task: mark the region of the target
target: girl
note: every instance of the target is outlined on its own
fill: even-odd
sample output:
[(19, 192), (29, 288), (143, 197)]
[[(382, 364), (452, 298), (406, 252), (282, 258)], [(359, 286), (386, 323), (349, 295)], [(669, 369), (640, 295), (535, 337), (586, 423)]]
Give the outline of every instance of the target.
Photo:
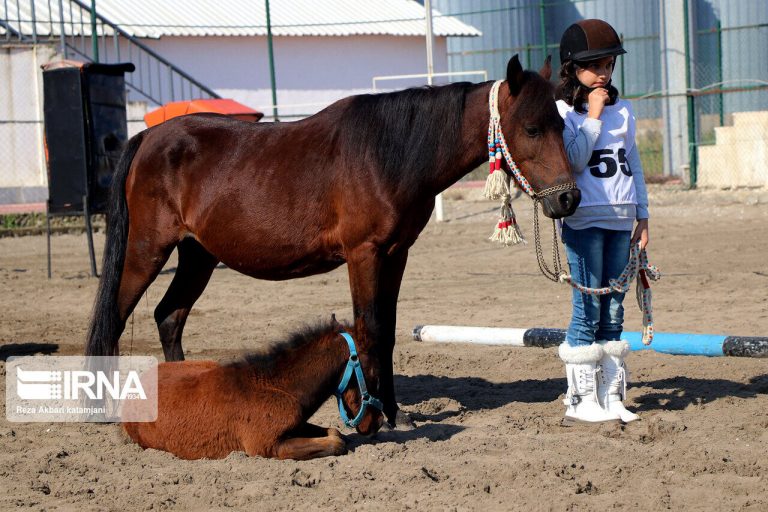
[[(642, 249), (648, 244), (648, 203), (642, 168), (635, 142), (635, 120), (630, 102), (618, 98), (618, 91), (610, 83), (617, 56), (626, 53), (615, 30), (603, 20), (589, 19), (572, 24), (564, 33), (560, 43), (561, 81), (557, 90), (559, 112), (565, 121), (564, 144), (582, 196), (581, 202), (574, 215), (563, 220), (562, 233), (571, 274), (576, 282), (591, 288), (608, 287), (608, 280), (618, 277), (628, 263), (630, 246), (639, 243)], [(616, 292), (600, 296), (581, 293), (574, 288), (572, 298), (572, 317), (564, 343), (559, 347), (559, 355), (565, 363), (568, 386), (566, 397), (566, 422), (634, 421), (640, 418), (623, 406), (626, 374), (624, 359), (629, 350), (628, 343), (620, 339), (622, 332), (624, 295)]]

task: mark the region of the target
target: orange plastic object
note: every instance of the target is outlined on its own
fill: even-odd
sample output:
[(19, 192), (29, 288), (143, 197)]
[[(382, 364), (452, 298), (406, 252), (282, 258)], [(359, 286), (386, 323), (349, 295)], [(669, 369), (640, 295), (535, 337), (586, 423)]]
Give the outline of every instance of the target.
[(175, 102), (169, 103), (159, 108), (147, 113), (144, 117), (144, 121), (148, 127), (152, 127), (172, 118), (189, 114), (206, 112), (224, 114), (242, 120), (255, 122), (261, 119), (264, 114), (230, 99), (198, 99), (198, 100)]

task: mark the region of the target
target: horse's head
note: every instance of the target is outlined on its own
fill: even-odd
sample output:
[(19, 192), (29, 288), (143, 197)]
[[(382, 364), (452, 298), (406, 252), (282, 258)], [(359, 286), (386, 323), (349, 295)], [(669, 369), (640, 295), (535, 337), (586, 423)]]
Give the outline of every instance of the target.
[(500, 93), (499, 108), (503, 132), (511, 155), (535, 192), (542, 195), (543, 213), (550, 218), (561, 218), (572, 214), (580, 203), (581, 193), (577, 188), (568, 187), (574, 180), (563, 143), (564, 122), (558, 112), (554, 98), (554, 88), (550, 81), (552, 71), (549, 57), (539, 73), (523, 70), (516, 54), (508, 63), (506, 83), (508, 94), (504, 94), (504, 85)]

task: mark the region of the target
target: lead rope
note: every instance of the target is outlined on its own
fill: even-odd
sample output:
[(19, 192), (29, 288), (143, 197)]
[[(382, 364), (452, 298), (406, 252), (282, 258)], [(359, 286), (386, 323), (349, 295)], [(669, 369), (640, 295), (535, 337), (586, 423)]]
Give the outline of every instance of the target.
[(639, 243), (631, 246), (629, 262), (618, 278), (609, 280), (609, 286), (600, 288), (589, 288), (574, 281), (572, 276), (564, 273), (560, 276), (559, 281), (570, 285), (582, 293), (593, 295), (605, 295), (613, 292), (626, 293), (629, 289), (633, 280), (639, 276), (636, 288), (636, 297), (639, 308), (643, 314), (643, 332), (642, 341), (644, 345), (650, 345), (654, 335), (652, 315), (652, 305), (651, 301), (652, 295), (649, 280), (656, 281), (661, 278), (661, 274), (657, 267), (649, 264), (645, 250), (640, 248)]
[(639, 275), (636, 292), (638, 305), (643, 315), (643, 344), (650, 345), (653, 338), (653, 328), (650, 280), (657, 281), (661, 275), (657, 267), (648, 264), (646, 252), (636, 245), (631, 248), (630, 260), (619, 278), (610, 280), (607, 288), (589, 288), (579, 284), (565, 271), (561, 262), (557, 229), (553, 219), (553, 270), (547, 266), (543, 254), (538, 214), (539, 204), (542, 198), (555, 192), (574, 189), (576, 183), (568, 183), (554, 186), (536, 193), (521, 172), (512, 158), (502, 131), (498, 100), (499, 88), (503, 80), (493, 82), (489, 96), (489, 119), (488, 140), (490, 172), (485, 185), (484, 196), (489, 200), (502, 199), (497, 226), (489, 239), (507, 245), (526, 243), (518, 224), (511, 203), (511, 179), (501, 168), (501, 160), (505, 159), (511, 172), (519, 187), (534, 200), (534, 241), (538, 265), (543, 275), (550, 280), (569, 284), (583, 293), (595, 295), (604, 295), (614, 291), (625, 293), (629, 288), (633, 279)]

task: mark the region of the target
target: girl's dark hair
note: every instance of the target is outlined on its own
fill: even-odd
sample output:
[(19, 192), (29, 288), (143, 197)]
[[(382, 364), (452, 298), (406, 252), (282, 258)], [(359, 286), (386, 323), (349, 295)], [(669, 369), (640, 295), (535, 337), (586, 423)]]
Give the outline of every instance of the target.
[[(576, 67), (586, 67), (587, 63), (579, 63), (572, 61), (566, 61), (562, 63), (560, 70), (560, 78), (561, 80), (556, 89), (556, 99), (563, 99), (568, 105), (573, 106), (575, 111), (579, 113), (585, 113), (584, 104), (588, 102), (588, 96), (592, 89), (583, 86), (576, 76)], [(609, 82), (606, 86), (609, 97), (608, 105), (612, 105), (616, 103), (619, 93), (617, 89)]]

